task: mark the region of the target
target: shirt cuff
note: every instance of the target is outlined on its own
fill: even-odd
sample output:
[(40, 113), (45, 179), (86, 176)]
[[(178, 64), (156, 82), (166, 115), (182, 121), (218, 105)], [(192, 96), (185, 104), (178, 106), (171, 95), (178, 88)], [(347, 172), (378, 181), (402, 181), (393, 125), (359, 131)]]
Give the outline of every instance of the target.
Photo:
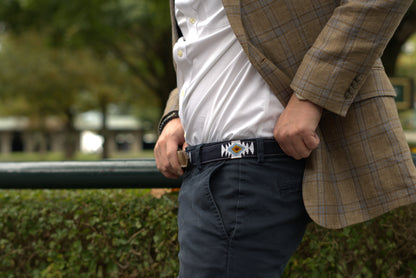
[(294, 93), (296, 97), (300, 100), (307, 100), (307, 99), (301, 96), (297, 93), (296, 92)]

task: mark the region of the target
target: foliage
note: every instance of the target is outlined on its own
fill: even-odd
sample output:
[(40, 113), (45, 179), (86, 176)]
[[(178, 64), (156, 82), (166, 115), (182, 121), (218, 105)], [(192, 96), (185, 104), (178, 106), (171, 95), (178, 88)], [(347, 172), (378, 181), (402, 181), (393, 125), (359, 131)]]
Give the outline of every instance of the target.
[(82, 89), (80, 79), (83, 75), (78, 68), (77, 61), (81, 60), (79, 56), (74, 54), (72, 55), (65, 51), (61, 51), (52, 49), (48, 49), (44, 46), (40, 37), (35, 34), (31, 34), (17, 39), (10, 36), (2, 38), (2, 50), (0, 53), (0, 79), (3, 86), (1, 98), (3, 102), (2, 114), (6, 114), (25, 115), (33, 119), (59, 115), (76, 105), (78, 93)]
[[(139, 190), (129, 190), (37, 191), (0, 191), (0, 271), (4, 277), (176, 277), (178, 270), (177, 254), (178, 250), (177, 240), (176, 215), (177, 209), (176, 194), (166, 195), (159, 200), (144, 194)], [(309, 226), (302, 244), (289, 263), (283, 277), (341, 278), (348, 277), (416, 277), (416, 206), (409, 206), (394, 211), (369, 222), (334, 231), (321, 228), (314, 224)]]
[(173, 69), (171, 55), (171, 44), (169, 6), (165, 0), (105, 0), (95, 1), (73, 0), (69, 1), (53, 0), (5, 0), (0, 5), (0, 21), (6, 28), (7, 32), (19, 34), (34, 30), (43, 33), (50, 45), (69, 48), (89, 48), (97, 55), (104, 57), (109, 54), (118, 59), (151, 91), (156, 94), (163, 103), (171, 89), (175, 86), (175, 75)]
[[(78, 139), (74, 132), (74, 118), (77, 113), (88, 110), (99, 109), (103, 115), (107, 115), (107, 109), (110, 104), (125, 103), (124, 107), (130, 108), (127, 103), (140, 103), (144, 105), (155, 107), (157, 102), (155, 97), (147, 91), (143, 89), (143, 85), (127, 70), (126, 66), (109, 54), (100, 59), (94, 53), (87, 49), (52, 48), (48, 47), (42, 34), (25, 32), (19, 36), (7, 35), (2, 35), (2, 50), (0, 54), (0, 81), (3, 86), (0, 99), (2, 103), (1, 114), (6, 115), (28, 116), (33, 127), (44, 133), (48, 132), (45, 122), (53, 116), (61, 121), (67, 133), (66, 153), (68, 159), (72, 158), (75, 148), (73, 142)], [(107, 126), (104, 121), (101, 126)]]
[(285, 272), (285, 277), (308, 277), (312, 278), (331, 277), (337, 278), (352, 277), (378, 277), (382, 278), (407, 277), (416, 277), (416, 206), (413, 205), (399, 209), (371, 221), (361, 224), (335, 231), (324, 229), (314, 224), (310, 225), (304, 239), (295, 256), (291, 260)]
[[(2, 50), (0, 54), (0, 80), (2, 84), (2, 99), (5, 103), (2, 113), (21, 115), (26, 115), (32, 117), (42, 115), (46, 116), (57, 115), (64, 115), (69, 110), (83, 111), (123, 101), (129, 99), (132, 91), (136, 92), (143, 86), (126, 69), (124, 65), (110, 55), (100, 59), (87, 49), (71, 50), (59, 48), (51, 48), (46, 46), (41, 34), (37, 33), (26, 33), (20, 36), (3, 36)], [(143, 91), (135, 96), (137, 101), (148, 104), (152, 104), (152, 96)]]
[(28, 192), (0, 191), (0, 271), (3, 277), (173, 277), (177, 270), (176, 255), (177, 251), (176, 208), (174, 197), (168, 196), (158, 199), (145, 195), (136, 190), (124, 191), (118, 190), (102, 191), (32, 191)]

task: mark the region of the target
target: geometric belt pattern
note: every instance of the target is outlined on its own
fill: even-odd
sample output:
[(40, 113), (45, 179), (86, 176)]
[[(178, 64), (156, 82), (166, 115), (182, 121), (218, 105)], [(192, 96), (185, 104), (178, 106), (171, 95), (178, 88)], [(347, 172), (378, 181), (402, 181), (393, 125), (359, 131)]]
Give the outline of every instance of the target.
[(253, 142), (242, 142), (239, 140), (235, 140), (237, 141), (232, 141), (221, 146), (221, 156), (230, 158), (232, 159), (245, 157), (243, 156), (252, 154), (253, 156), (254, 152), (254, 146)]

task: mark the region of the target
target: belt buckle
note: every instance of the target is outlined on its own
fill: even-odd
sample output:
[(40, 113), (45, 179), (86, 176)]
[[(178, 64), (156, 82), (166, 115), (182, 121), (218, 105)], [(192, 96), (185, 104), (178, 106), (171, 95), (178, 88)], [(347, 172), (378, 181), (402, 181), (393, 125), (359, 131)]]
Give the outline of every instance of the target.
[(177, 153), (177, 157), (181, 168), (185, 168), (188, 167), (189, 161), (189, 156), (186, 152), (182, 150), (178, 150)]
[(254, 146), (253, 142), (243, 142), (240, 140), (234, 140), (221, 145), (221, 157), (224, 157), (232, 159), (237, 159), (242, 158), (247, 155), (253, 155), (254, 153)]

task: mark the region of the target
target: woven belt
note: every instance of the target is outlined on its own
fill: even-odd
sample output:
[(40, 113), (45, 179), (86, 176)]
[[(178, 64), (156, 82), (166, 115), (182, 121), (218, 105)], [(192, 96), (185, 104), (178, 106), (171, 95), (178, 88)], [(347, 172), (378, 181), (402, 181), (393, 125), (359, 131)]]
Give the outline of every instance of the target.
[(217, 161), (224, 160), (246, 158), (272, 157), (275, 156), (284, 156), (285, 154), (281, 149), (277, 142), (273, 139), (258, 138), (258, 139), (235, 140), (205, 144), (188, 147), (185, 152), (181, 151), (178, 151), (178, 157), (182, 167), (187, 167), (189, 161), (193, 165), (204, 164)]

